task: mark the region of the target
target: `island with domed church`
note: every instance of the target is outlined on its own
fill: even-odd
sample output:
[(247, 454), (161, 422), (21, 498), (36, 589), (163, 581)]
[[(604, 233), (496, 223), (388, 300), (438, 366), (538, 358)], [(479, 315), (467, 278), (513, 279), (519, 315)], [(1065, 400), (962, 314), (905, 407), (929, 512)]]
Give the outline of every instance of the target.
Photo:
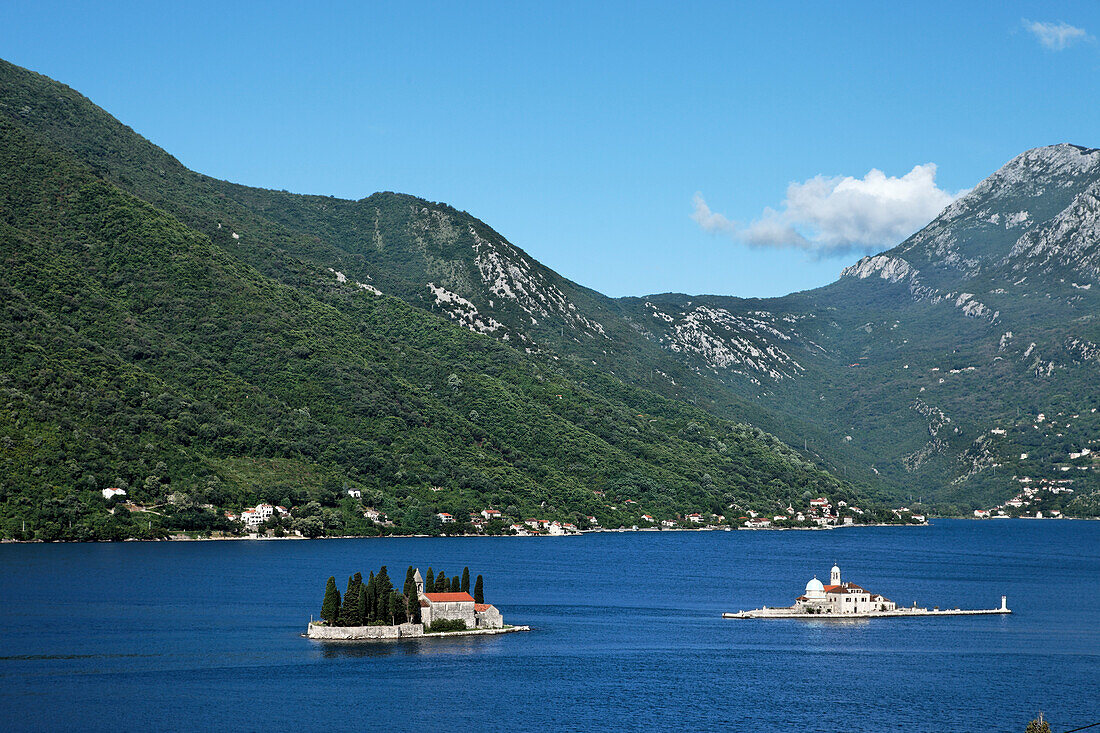
[(831, 567), (829, 584), (825, 585), (815, 576), (807, 583), (803, 594), (796, 598), (793, 605), (785, 607), (767, 607), (748, 611), (728, 612), (723, 614), (723, 618), (742, 619), (775, 618), (826, 619), (839, 619), (891, 617), (981, 615), (997, 615), (1012, 614), (1007, 605), (1007, 597), (1002, 594), (1000, 607), (992, 609), (949, 609), (918, 607), (915, 601), (911, 607), (898, 607), (896, 603), (882, 595), (870, 591), (854, 583), (842, 581), (839, 565)]
[(305, 637), (322, 641), (380, 641), (464, 635), (491, 635), (530, 630), (529, 626), (505, 625), (501, 612), (493, 605), (485, 602), (483, 577), (477, 575), (472, 596), (469, 567), (449, 578), (442, 569), (437, 575), (429, 568), (425, 579), (418, 568), (408, 567), (402, 591), (398, 591), (389, 576), (387, 566), (382, 566), (377, 574), (373, 570), (365, 581), (360, 572), (349, 577), (345, 593), (341, 596), (333, 575), (328, 579), (319, 620), (310, 620)]

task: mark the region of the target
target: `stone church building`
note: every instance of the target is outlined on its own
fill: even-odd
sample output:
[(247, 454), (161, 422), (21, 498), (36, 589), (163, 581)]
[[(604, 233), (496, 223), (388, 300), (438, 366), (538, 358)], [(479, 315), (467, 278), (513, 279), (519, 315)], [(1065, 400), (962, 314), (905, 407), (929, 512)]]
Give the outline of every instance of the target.
[(426, 630), (436, 620), (463, 620), (467, 629), (499, 629), (503, 627), (502, 613), (492, 604), (478, 604), (468, 592), (455, 592), (423, 593), (424, 586), (422, 576), (417, 568), (414, 576), (421, 607), (421, 618)]

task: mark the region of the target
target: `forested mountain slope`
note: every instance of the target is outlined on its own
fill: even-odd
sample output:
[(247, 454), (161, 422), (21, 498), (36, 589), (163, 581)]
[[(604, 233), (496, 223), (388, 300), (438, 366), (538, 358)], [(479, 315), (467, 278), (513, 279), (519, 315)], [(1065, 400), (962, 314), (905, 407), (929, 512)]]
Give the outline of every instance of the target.
[[(169, 529), (224, 528), (220, 511), (264, 500), (293, 507), (306, 532), (376, 532), (344, 490), (351, 487), (407, 531), (433, 531), (437, 511), (459, 515), (493, 505), (517, 516), (533, 515), (578, 521), (591, 514), (610, 526), (634, 523), (643, 510), (658, 516), (747, 508), (776, 509), (811, 492), (862, 502), (867, 498), (763, 432), (622, 381), (610, 373), (513, 348), (514, 341), (476, 332), (476, 324), (414, 307), (387, 293), (400, 283), (345, 267), (336, 248), (219, 195), (219, 187), (149, 146), (125, 147), (133, 135), (70, 89), (11, 65), (0, 67), (0, 282), (3, 316), (0, 320), (0, 531), (5, 536), (73, 539), (157, 535)], [(109, 514), (98, 490), (116, 486), (156, 512)], [(109, 170), (104, 160), (130, 162)]]
[(1100, 438), (1096, 409), (1097, 379), (1097, 197), (1099, 152), (1067, 145), (1038, 148), (1014, 159), (897, 248), (857, 262), (826, 288), (769, 299), (667, 294), (614, 300), (563, 278), (466, 212), (404, 194), (380, 193), (355, 201), (244, 187), (194, 173), (72, 90), (28, 71), (0, 62), (0, 118), (91, 169), (95, 176), (162, 210), (232, 259), (270, 281), (325, 301), (350, 318), (355, 299), (332, 299), (326, 292), (379, 293), (484, 337), (534, 365), (582, 387), (623, 384), (774, 433), (816, 464), (900, 500), (923, 499), (942, 511), (964, 511), (1012, 496), (1027, 478), (1075, 486), (1075, 512), (1097, 510), (1097, 467), (1084, 450)]

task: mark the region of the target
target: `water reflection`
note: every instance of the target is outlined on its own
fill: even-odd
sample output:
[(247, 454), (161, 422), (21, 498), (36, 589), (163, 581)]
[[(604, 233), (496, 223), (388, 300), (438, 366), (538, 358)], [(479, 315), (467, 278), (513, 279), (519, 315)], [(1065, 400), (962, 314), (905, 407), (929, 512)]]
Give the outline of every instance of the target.
[(484, 636), (464, 636), (451, 639), (445, 638), (413, 639), (394, 641), (326, 641), (316, 642), (320, 647), (322, 657), (326, 659), (351, 658), (380, 658), (396, 656), (472, 655), (496, 646), (502, 637), (491, 635)]

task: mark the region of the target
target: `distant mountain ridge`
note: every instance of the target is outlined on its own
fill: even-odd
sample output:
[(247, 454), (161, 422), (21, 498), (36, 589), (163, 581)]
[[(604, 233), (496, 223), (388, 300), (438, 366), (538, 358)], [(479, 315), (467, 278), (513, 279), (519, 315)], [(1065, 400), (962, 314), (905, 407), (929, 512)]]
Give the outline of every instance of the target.
[[(799, 410), (833, 429), (833, 440), (866, 447), (861, 462), (912, 492), (965, 506), (994, 501), (1028, 482), (1054, 482), (1074, 488), (1079, 506), (1097, 507), (1097, 464), (1087, 456), (1100, 441), (1097, 409), (1100, 264), (1100, 150), (1064, 144), (1029, 150), (1010, 161), (899, 246), (846, 267), (835, 284), (785, 297), (749, 301), (733, 298), (665, 298), (663, 310), (652, 297), (636, 307), (652, 310), (657, 337), (673, 351), (687, 353), (704, 343), (695, 361), (718, 376), (740, 370), (722, 364), (720, 356), (751, 330), (741, 327), (727, 331), (729, 323), (760, 313), (783, 314), (771, 317), (774, 369), (729, 385), (737, 392), (784, 410)], [(801, 366), (798, 372), (777, 369), (786, 360)], [(1048, 431), (1052, 414), (1065, 421)]]
[[(265, 277), (291, 288), (380, 292), (500, 342), (534, 362), (563, 371), (581, 387), (613, 380), (773, 432), (827, 469), (901, 499), (924, 497), (946, 511), (964, 511), (1012, 495), (1023, 476), (1063, 480), (1072, 471), (1083, 510), (1096, 501), (1095, 467), (1066, 458), (1099, 437), (1093, 410), (1100, 337), (1095, 320), (1097, 288), (1097, 151), (1064, 144), (1028, 151), (1008, 163), (899, 246), (845, 268), (837, 282), (816, 290), (767, 299), (669, 294), (613, 299), (565, 279), (465, 212), (404, 194), (380, 193), (355, 201), (250, 188), (195, 174), (69, 89), (11, 65), (0, 68), (0, 115), (84, 160), (99, 175), (168, 213)], [(1039, 413), (1087, 415), (1040, 439), (1032, 426)]]

